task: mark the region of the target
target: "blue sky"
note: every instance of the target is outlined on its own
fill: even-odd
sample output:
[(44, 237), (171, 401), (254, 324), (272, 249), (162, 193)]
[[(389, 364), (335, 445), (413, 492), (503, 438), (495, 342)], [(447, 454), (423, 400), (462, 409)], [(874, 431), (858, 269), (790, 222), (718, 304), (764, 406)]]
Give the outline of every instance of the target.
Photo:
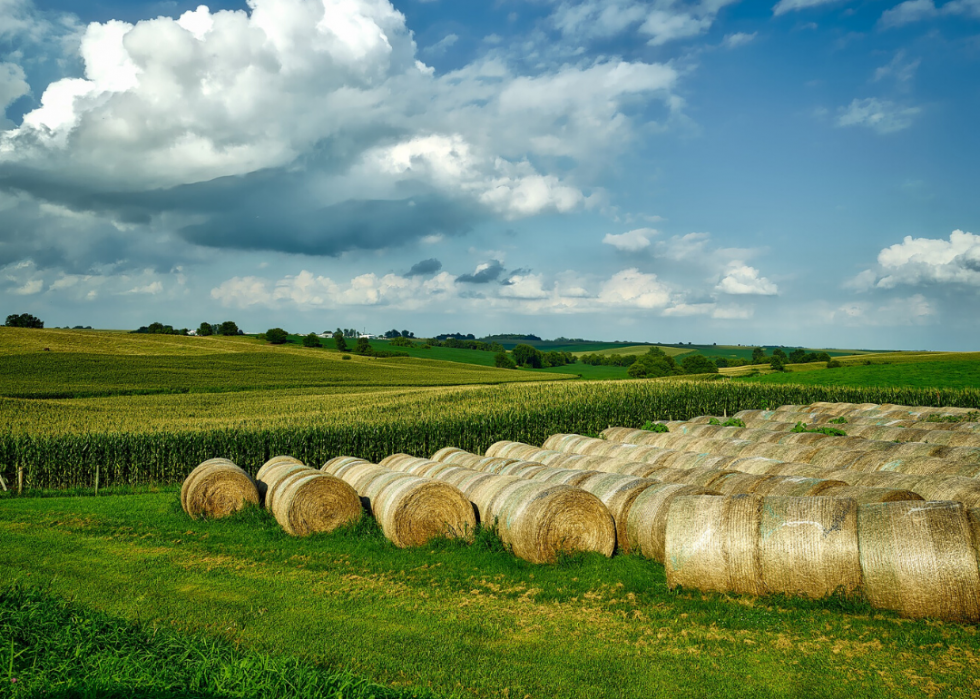
[(372, 331), (406, 327), (419, 334), (531, 332), (547, 337), (919, 349), (976, 349), (980, 335), (980, 175), (980, 0), (701, 2), (618, 0), (501, 0), (477, 3), (436, 0), (262, 0), (221, 3), (0, 0), (0, 300), (7, 313), (33, 312), (52, 326), (136, 327), (156, 320), (180, 327), (231, 319), (254, 332), (278, 325), (294, 332), (353, 326)]

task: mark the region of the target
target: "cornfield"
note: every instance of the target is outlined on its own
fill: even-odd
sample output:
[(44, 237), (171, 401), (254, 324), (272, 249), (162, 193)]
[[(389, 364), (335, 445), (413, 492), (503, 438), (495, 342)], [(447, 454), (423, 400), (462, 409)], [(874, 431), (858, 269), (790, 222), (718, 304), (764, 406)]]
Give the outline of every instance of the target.
[(731, 415), (739, 411), (815, 402), (892, 403), (929, 406), (980, 407), (980, 391), (831, 387), (679, 381), (627, 381), (623, 382), (549, 382), (451, 388), (325, 391), (299, 390), (77, 399), (57, 401), (0, 398), (0, 473), (9, 486), (22, 468), (25, 488), (93, 487), (98, 466), (101, 486), (180, 483), (199, 462), (221, 455), (253, 473), (273, 455), (288, 454), (316, 466), (341, 453), (376, 462), (393, 453), (430, 454), (450, 444), (480, 454), (496, 441), (505, 440), (539, 444), (556, 432), (595, 434), (612, 425), (638, 427), (648, 420), (684, 420), (701, 415)]

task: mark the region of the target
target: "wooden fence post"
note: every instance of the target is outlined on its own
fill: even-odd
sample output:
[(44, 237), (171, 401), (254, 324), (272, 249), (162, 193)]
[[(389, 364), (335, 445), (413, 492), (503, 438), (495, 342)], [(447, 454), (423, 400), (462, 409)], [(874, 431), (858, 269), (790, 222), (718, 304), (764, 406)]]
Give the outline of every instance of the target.
[(96, 466), (95, 481), (95, 496), (98, 496), (99, 485), (100, 473), (100, 465), (98, 462)]
[(18, 467), (18, 495), (21, 495), (23, 490), (23, 467)]

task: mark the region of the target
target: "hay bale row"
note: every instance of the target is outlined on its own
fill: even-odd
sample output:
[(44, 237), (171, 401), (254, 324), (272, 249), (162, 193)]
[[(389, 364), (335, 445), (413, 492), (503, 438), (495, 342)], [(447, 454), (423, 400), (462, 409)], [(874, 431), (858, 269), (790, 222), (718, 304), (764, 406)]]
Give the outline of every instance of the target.
[(263, 494), (264, 505), (288, 534), (295, 536), (305, 536), (313, 533), (330, 532), (340, 526), (357, 521), (363, 515), (360, 500), (352, 487), (340, 479), (307, 466), (293, 457), (275, 457), (264, 464), (257, 474), (256, 479)]
[[(678, 450), (746, 456), (753, 456), (808, 463), (832, 469), (848, 468), (858, 470), (890, 470), (905, 473), (959, 475), (970, 477), (980, 476), (980, 466), (971, 455), (980, 451), (970, 447), (948, 447), (918, 443), (886, 444), (862, 440), (877, 447), (868, 451), (843, 449), (833, 443), (827, 444), (815, 439), (824, 435), (805, 433), (791, 435), (800, 438), (795, 444), (785, 444), (734, 439), (702, 438), (695, 435), (677, 435), (669, 439), (662, 434), (624, 428), (610, 428), (603, 433), (609, 441), (624, 440), (620, 443), (641, 447), (668, 447)], [(569, 450), (580, 451), (586, 446), (573, 440), (563, 443)], [(632, 458), (642, 459), (646, 452), (634, 451)], [(604, 447), (606, 453), (614, 453), (617, 447)]]
[(380, 465), (390, 469), (439, 480), (453, 484), (473, 503), (484, 526), (495, 526), (503, 542), (520, 558), (535, 563), (554, 562), (559, 552), (596, 551), (610, 557), (615, 551), (615, 525), (609, 511), (597, 497), (578, 488), (524, 480), (518, 477), (484, 472), (403, 454), (394, 454), (383, 460)]
[[(932, 437), (925, 439), (928, 433), (933, 435), (946, 432), (964, 433), (953, 442), (969, 434), (974, 440), (980, 433), (980, 422), (961, 422), (957, 423), (920, 421), (907, 416), (900, 418), (887, 418), (856, 416), (848, 417), (843, 425), (830, 423), (839, 417), (832, 414), (816, 412), (791, 413), (757, 410), (745, 410), (735, 415), (749, 428), (763, 429), (779, 432), (787, 432), (792, 430), (799, 421), (811, 426), (822, 426), (839, 427), (852, 436), (861, 436), (881, 439), (881, 437), (873, 437), (864, 429), (873, 427), (914, 429), (923, 432), (917, 440), (910, 439), (907, 432), (904, 441), (931, 441), (931, 443), (946, 443), (933, 440), (941, 440), (945, 437)], [(692, 418), (689, 422), (696, 424), (707, 424), (712, 418), (708, 416)]]
[[(924, 427), (927, 423), (913, 423), (909, 426), (886, 425), (874, 423), (848, 423), (844, 425), (831, 425), (825, 421), (822, 426), (839, 427), (844, 429), (849, 437), (866, 439), (881, 443), (890, 442), (914, 442), (934, 445), (956, 447), (980, 447), (980, 434), (963, 431), (939, 430)], [(775, 434), (789, 435), (797, 423), (787, 422), (766, 421), (757, 426), (752, 422), (747, 423), (746, 430), (753, 430), (753, 435), (763, 431)], [(752, 438), (741, 434), (738, 438)], [(779, 443), (786, 443), (785, 439)]]
[(229, 460), (221, 458), (215, 458), (203, 462), (193, 469), (182, 484), (180, 498), (182, 509), (193, 519), (200, 517), (211, 519), (221, 518), (239, 510), (249, 504), (258, 505), (260, 501), (259, 494), (255, 483), (245, 471)]
[(861, 588), (874, 607), (894, 610), (911, 617), (928, 617), (967, 622), (980, 621), (980, 576), (974, 537), (980, 536), (980, 524), (957, 502), (902, 502), (859, 504), (849, 499), (765, 497), (754, 495), (720, 496), (677, 496), (668, 510), (665, 537), (665, 563), (668, 585), (672, 588), (679, 585), (707, 591), (753, 594), (780, 593), (819, 598), (841, 591), (848, 593)]
[[(607, 508), (615, 524), (617, 544), (621, 547), (626, 539), (626, 529), (627, 515), (635, 500), (644, 490), (660, 483), (655, 480), (599, 471), (545, 467), (534, 463), (542, 468), (513, 474), (525, 479), (549, 483), (563, 484), (577, 487), (597, 497)], [(498, 467), (495, 461), (508, 461), (491, 457), (483, 457), (452, 447), (447, 447), (435, 453), (431, 459), (439, 462), (456, 464), (480, 471), (492, 472)]]
[(338, 477), (354, 489), (366, 511), (373, 515), (387, 538), (395, 545), (402, 548), (424, 545), (436, 537), (472, 539), (476, 528), (476, 517), (472, 504), (459, 490), (450, 484), (391, 470), (354, 457), (342, 456), (329, 460), (320, 471)]

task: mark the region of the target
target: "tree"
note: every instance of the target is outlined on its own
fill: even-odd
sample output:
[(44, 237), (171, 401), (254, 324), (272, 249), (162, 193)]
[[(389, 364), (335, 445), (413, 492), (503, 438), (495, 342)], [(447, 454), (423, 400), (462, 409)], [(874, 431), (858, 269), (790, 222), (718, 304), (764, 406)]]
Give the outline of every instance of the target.
[(806, 361), (807, 354), (804, 349), (799, 348), (792, 351), (789, 355), (789, 362), (794, 364), (803, 363)]
[(311, 332), (303, 338), (303, 346), (311, 348), (318, 348), (322, 346), (320, 339), (316, 334)]
[(266, 341), (271, 344), (285, 344), (288, 339), (288, 334), (284, 329), (276, 327), (278, 328), (272, 328), (266, 331), (265, 336)]
[(415, 338), (414, 333), (407, 330), (402, 330), (401, 332), (401, 336), (405, 338)]
[(24, 313), (22, 314), (12, 314), (7, 316), (5, 324), (8, 327), (43, 329), (44, 325), (43, 321), (30, 314)]
[(788, 360), (788, 357), (784, 351), (781, 348), (777, 348), (773, 350), (772, 356), (777, 357), (785, 364)]
[(395, 329), (384, 332), (384, 338), (391, 339), (402, 336), (400, 332)]
[(211, 324), (206, 322), (202, 322), (197, 330), (197, 336), (210, 336), (214, 334), (214, 326)]
[(692, 355), (682, 359), (682, 367), (687, 374), (699, 374), (718, 373), (718, 366), (707, 357), (702, 355)]
[(223, 336), (232, 336), (240, 334), (240, 331), (236, 323), (232, 321), (225, 321), (220, 324), (216, 334)]
[(505, 351), (501, 351), (495, 354), (495, 367), (502, 368), (513, 369), (517, 367), (513, 359), (507, 355)]
[(349, 350), (348, 349), (345, 339), (343, 331), (339, 328), (333, 335), (333, 340), (334, 340), (336, 349), (341, 352), (345, 352)]
[(533, 368), (540, 368), (542, 365), (542, 353), (532, 346), (525, 344), (517, 344), (512, 351), (515, 362), (521, 366), (529, 366)]
[(364, 337), (359, 337), (353, 352), (362, 355), (372, 354), (372, 349), (368, 339)]
[(785, 371), (784, 362), (779, 356), (773, 355), (769, 362), (771, 368), (775, 371)]
[(760, 347), (753, 348), (752, 357), (752, 364), (761, 364), (766, 362), (767, 358), (764, 349)]
[(642, 378), (646, 377), (648, 373), (645, 364), (639, 361), (638, 361), (630, 366), (627, 373), (630, 378)]
[(715, 363), (718, 368), (724, 368), (729, 366), (729, 362), (727, 358), (721, 357), (715, 360)]

